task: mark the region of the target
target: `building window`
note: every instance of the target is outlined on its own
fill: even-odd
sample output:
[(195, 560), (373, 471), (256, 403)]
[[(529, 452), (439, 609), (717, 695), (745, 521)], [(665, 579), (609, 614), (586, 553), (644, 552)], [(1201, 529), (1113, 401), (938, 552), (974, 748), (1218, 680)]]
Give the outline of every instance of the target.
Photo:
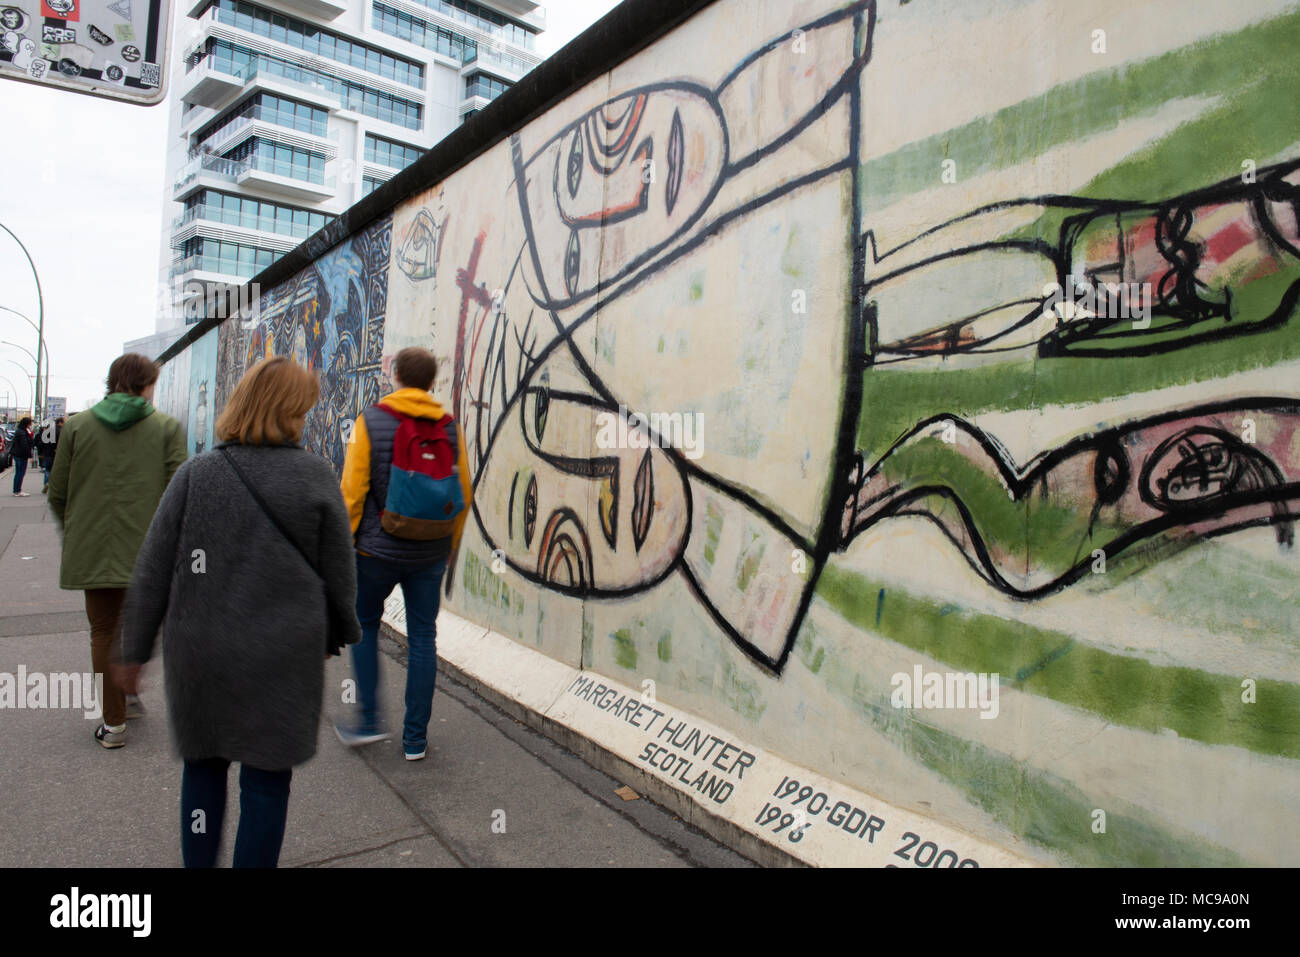
[(266, 38), (292, 46), (307, 53), (327, 58), (418, 88), (423, 88), (425, 68), (420, 64), (330, 32), (309, 23), (269, 11), (242, 0), (214, 0), (200, 16), (214, 9), (217, 21)]
[(414, 0), (419, 4), (484, 32), (531, 51), (534, 47), (537, 31), (513, 20), (496, 11), (469, 0)]
[(181, 250), (183, 259), (173, 273), (200, 270), (250, 278), (269, 266), (282, 255), (272, 250), (202, 237), (197, 237), (184, 241)]
[(207, 145), (216, 141), (231, 127), (247, 119), (254, 119), (322, 137), (328, 133), (327, 111), (310, 105), (267, 93), (257, 93), (203, 129), (195, 138), (195, 152), (203, 152)]
[(386, 181), (370, 176), (363, 176), (362, 193), (362, 197), (367, 196), (376, 189), (380, 187)]
[(364, 157), (365, 161), (399, 169), (403, 169), (415, 162), (426, 151), (367, 133), (365, 137)]
[(463, 63), (473, 59), (477, 52), (477, 43), (472, 40), (380, 3), (374, 3), (372, 9), (372, 28), (418, 45)]
[(204, 51), (187, 61), (187, 72), (205, 60), (212, 68), (246, 80), (257, 72), (265, 72), (293, 83), (318, 89), (322, 88), (338, 96), (346, 108), (411, 129), (420, 129), (422, 108), (419, 103), (399, 97), (316, 70), (301, 67), (281, 58), (256, 53), (250, 49), (221, 40), (208, 39)]
[(224, 154), (224, 158), (247, 164), (252, 168), (278, 175), (320, 185), (324, 185), (324, 174), (325, 156), (311, 151), (261, 138), (255, 137)]
[(186, 220), (195, 218), (227, 225), (272, 232), (303, 239), (328, 225), (336, 217), (323, 213), (221, 192), (216, 190), (203, 190), (186, 199)]
[(512, 84), (489, 75), (481, 73), (473, 73), (466, 78), (465, 97), (480, 96), (492, 100), (504, 93)]

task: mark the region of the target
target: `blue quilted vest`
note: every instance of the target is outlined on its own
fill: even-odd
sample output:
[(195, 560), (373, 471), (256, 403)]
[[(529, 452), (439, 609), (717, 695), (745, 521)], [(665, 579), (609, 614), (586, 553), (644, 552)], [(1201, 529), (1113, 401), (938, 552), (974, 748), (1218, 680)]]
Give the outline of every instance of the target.
[[(452, 538), (446, 538), (427, 541), (400, 539), (388, 534), (382, 527), (381, 516), (387, 496), (390, 470), (393, 457), (393, 443), (399, 424), (399, 420), (371, 406), (363, 414), (371, 448), (370, 467), (370, 487), (364, 503), (363, 516), (356, 537), (356, 546), (359, 551), (379, 559), (409, 564), (428, 564), (444, 559), (450, 554)], [(458, 447), (457, 425), (453, 420), (446, 429), (449, 440)]]

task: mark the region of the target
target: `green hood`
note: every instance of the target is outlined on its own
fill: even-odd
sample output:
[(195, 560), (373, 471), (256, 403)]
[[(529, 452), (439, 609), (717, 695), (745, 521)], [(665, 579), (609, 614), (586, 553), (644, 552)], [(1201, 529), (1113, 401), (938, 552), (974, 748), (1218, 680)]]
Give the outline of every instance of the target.
[(150, 401), (142, 396), (135, 396), (114, 392), (91, 408), (96, 418), (115, 431), (122, 431), (152, 414), (155, 410)]

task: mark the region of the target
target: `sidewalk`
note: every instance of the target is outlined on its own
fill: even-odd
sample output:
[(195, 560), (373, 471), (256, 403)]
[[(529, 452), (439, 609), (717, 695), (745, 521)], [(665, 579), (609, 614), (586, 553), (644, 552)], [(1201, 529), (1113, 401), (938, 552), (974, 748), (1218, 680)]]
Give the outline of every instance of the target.
[[(626, 867), (752, 866), (749, 862), (643, 798), (626, 802), (614, 794), (617, 782), (440, 674), (433, 710), (429, 756), (421, 762), (405, 762), (399, 742), (390, 740), (351, 751), (337, 741), (328, 722), (346, 710), (337, 691), (351, 674), (347, 654), (327, 664), (325, 716), (314, 760), (295, 770), (281, 866), (422, 867), (497, 866)], [(96, 722), (73, 710), (0, 710), (0, 867), (103, 866), (111, 867), (180, 866), (178, 805), (181, 766), (170, 750), (160, 660), (147, 666), (142, 697), (150, 714), (129, 724), (127, 747), (108, 752), (91, 738)], [(25, 482), (32, 498), (11, 498), (12, 471), (3, 473), (0, 486), (0, 672), (85, 672), (91, 665), (82, 593), (58, 589), (59, 540), (35, 474)], [(402, 646), (382, 638), (381, 679), (389, 727), (401, 727)], [(229, 867), (238, 804), (237, 768), (232, 768), (222, 864)]]

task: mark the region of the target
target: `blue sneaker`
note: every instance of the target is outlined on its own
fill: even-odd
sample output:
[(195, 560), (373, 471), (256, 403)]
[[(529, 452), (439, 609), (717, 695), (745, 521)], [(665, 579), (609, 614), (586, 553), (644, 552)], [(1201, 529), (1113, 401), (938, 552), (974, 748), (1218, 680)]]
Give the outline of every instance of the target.
[(376, 728), (370, 729), (349, 726), (336, 721), (334, 727), (337, 736), (342, 743), (350, 747), (354, 747), (380, 741), (386, 740), (391, 737), (390, 733)]
[(410, 745), (404, 745), (405, 759), (408, 761), (417, 761), (425, 758), (427, 751), (427, 747), (423, 745), (416, 746)]

